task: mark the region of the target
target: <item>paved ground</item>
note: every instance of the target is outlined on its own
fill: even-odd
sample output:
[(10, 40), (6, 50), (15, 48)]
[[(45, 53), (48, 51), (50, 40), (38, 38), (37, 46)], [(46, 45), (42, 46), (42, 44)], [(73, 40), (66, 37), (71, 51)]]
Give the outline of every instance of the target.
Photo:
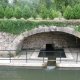
[[(61, 61), (56, 61), (56, 65), (59, 67), (80, 67), (80, 49), (78, 48), (68, 48), (64, 49), (66, 57), (65, 59), (61, 58), (61, 60), (64, 60), (60, 62)], [(55, 58), (58, 60), (60, 60), (60, 58)], [(77, 55), (78, 52), (78, 57)]]
[[(39, 54), (39, 52), (36, 53), (36, 51), (33, 52), (27, 52), (27, 56), (26, 56), (26, 52), (22, 52), (21, 55), (18, 55), (19, 56), (13, 57), (11, 59), (14, 59), (10, 61), (10, 58), (0, 58), (1, 59), (0, 61), (0, 65), (10, 65), (10, 66), (36, 66), (36, 67), (43, 67), (46, 66), (48, 60), (48, 58), (46, 57), (44, 58), (44, 62), (43, 62), (43, 58), (42, 57), (38, 57)], [(40, 50), (37, 50), (37, 51), (40, 51)], [(16, 60), (17, 58), (18, 60)], [(26, 58), (28, 58), (26, 59)], [(27, 59), (29, 59), (27, 60)], [(3, 60), (2, 59), (3, 59)]]
[[(27, 52), (27, 57), (28, 61), (27, 59), (26, 61), (26, 52), (22, 52), (22, 54), (12, 58), (11, 59), (13, 59), (15, 60), (11, 60), (11, 64), (10, 62), (10, 58), (1, 58), (0, 59), (4, 59), (5, 60), (0, 60), (0, 65), (4, 65), (17, 66), (33, 66), (42, 67), (47, 65), (48, 59), (46, 56), (44, 59), (44, 64), (43, 62), (43, 58), (42, 57), (38, 57), (39, 53), (38, 51), (36, 54), (35, 50), (34, 52)], [(78, 48), (66, 48), (64, 49), (66, 57), (67, 58), (62, 58), (61, 59), (62, 60), (64, 60), (60, 62), (60, 61), (56, 61), (56, 66), (61, 67), (80, 67), (80, 61), (79, 63), (80, 59), (80, 49)], [(61, 58), (57, 58), (56, 59), (56, 60), (60, 60), (60, 59)], [(25, 59), (25, 60), (19, 60), (20, 59)], [(77, 54), (78, 52), (78, 58), (77, 56), (76, 52)], [(78, 61), (77, 63), (75, 62)], [(17, 58), (18, 60), (16, 60)]]

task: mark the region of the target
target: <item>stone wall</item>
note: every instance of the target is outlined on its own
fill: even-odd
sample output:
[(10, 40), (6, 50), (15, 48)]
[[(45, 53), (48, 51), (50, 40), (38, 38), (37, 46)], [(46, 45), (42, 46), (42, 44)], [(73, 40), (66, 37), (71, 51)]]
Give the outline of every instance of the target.
[[(22, 49), (32, 49), (41, 48), (39, 49), (43, 48), (42, 49), (46, 47), (46, 44), (54, 44), (55, 49), (56, 48), (71, 47), (80, 47), (80, 38), (79, 40), (80, 36), (80, 32), (76, 32), (73, 27), (68, 27), (70, 26), (66, 27), (62, 27), (50, 26), (51, 27), (43, 26), (39, 26), (39, 28), (34, 28), (33, 30), (27, 31), (24, 32), (18, 35), (13, 35), (8, 33), (2, 32), (0, 32), (0, 56), (5, 57), (9, 57), (11, 54), (11, 56), (15, 56), (16, 55), (16, 51), (6, 51), (7, 50), (17, 50), (17, 51)], [(77, 39), (77, 42), (76, 39), (74, 36), (79, 37)], [(5, 50), (5, 51), (1, 51), (1, 50)], [(58, 33), (61, 32), (63, 33)], [(74, 35), (72, 36), (70, 35)]]
[[(2, 32), (0, 32), (0, 50), (11, 50), (11, 46), (12, 48), (11, 44), (14, 40), (14, 39), (17, 37), (13, 35), (8, 33)], [(0, 56), (4, 57), (9, 55), (8, 51), (0, 51)]]
[(46, 48), (46, 44), (54, 44), (54, 48), (58, 48), (71, 47), (80, 47), (80, 39), (76, 38), (76, 37), (66, 33), (60, 32), (47, 32), (45, 33), (39, 33), (28, 37), (24, 39), (22, 47), (22, 49), (36, 49), (37, 48), (42, 49)]

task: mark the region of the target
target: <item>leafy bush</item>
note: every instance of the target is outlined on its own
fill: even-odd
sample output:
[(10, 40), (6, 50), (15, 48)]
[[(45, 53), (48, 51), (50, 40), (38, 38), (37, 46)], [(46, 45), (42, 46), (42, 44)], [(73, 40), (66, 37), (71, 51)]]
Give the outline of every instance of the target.
[(0, 18), (4, 18), (4, 10), (1, 4), (0, 6)]
[(49, 17), (50, 19), (54, 19), (54, 18), (59, 16), (59, 12), (57, 11), (55, 11), (51, 9), (49, 11)]
[(69, 6), (67, 6), (66, 10), (65, 10), (63, 15), (64, 17), (64, 18), (68, 19), (72, 19), (74, 17), (73, 13), (73, 9)]
[(16, 7), (14, 13), (14, 17), (18, 19), (20, 19), (22, 16), (22, 12), (20, 8), (21, 7)]
[(5, 17), (9, 19), (9, 18), (13, 17), (13, 9), (8, 7), (6, 7), (5, 12)]
[(41, 17), (42, 19), (46, 19), (48, 15), (47, 12), (47, 10), (46, 6), (42, 5), (41, 10)]
[(80, 19), (80, 5), (75, 5), (73, 9), (74, 19)]
[(26, 19), (29, 19), (27, 18), (31, 17), (31, 12), (30, 8), (26, 5), (25, 5), (23, 10), (22, 11), (22, 17)]
[(32, 12), (32, 16), (34, 19), (38, 16), (37, 15), (35, 8)]
[(44, 25), (48, 26), (52, 26), (52, 25), (61, 27), (69, 25), (73, 25), (76, 23), (70, 23), (72, 22), (69, 23), (57, 22), (43, 21), (36, 22), (32, 21), (27, 21), (29, 20), (25, 21), (27, 20), (12, 20), (6, 19), (8, 20), (0, 20), (0, 31), (2, 31), (14, 34), (19, 34), (27, 30), (30, 30), (36, 28), (34, 27), (39, 27), (39, 25), (45, 26)]

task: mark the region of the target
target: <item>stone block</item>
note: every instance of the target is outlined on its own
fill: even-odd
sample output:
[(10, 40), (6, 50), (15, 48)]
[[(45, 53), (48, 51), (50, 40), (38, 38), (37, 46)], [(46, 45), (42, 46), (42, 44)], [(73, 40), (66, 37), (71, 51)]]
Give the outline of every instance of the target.
[(49, 29), (50, 27), (50, 31), (56, 31), (56, 26), (50, 26)]
[(45, 32), (50, 32), (50, 28), (45, 26), (44, 29)]
[(34, 35), (33, 34), (33, 30), (29, 30), (31, 31), (28, 31), (28, 36)]
[(28, 35), (28, 31), (27, 31), (23, 33), (22, 33), (24, 37), (27, 37)]
[(67, 33), (72, 34), (75, 32), (73, 28), (68, 27), (64, 27), (63, 30), (63, 32)]
[(24, 39), (24, 35), (22, 34), (21, 34), (16, 38), (19, 40), (23, 40)]
[(44, 32), (44, 27), (39, 27), (37, 31), (37, 33), (41, 33)]
[(64, 32), (63, 31), (63, 27), (56, 27), (56, 31)]
[(33, 30), (33, 34), (36, 34), (37, 33), (37, 29), (39, 28), (34, 28)]
[(13, 42), (14, 45), (16, 45), (20, 43), (20, 39), (19, 41), (17, 37)]

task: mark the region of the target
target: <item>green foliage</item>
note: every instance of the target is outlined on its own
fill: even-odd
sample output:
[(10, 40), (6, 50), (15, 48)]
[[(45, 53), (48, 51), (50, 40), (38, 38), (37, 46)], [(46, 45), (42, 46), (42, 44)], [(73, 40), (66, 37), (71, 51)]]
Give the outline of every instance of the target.
[(9, 4), (8, 5), (8, 0), (0, 0), (0, 6), (1, 4), (4, 10), (5, 10), (5, 9)]
[(67, 6), (66, 10), (65, 10), (63, 15), (64, 17), (64, 18), (68, 19), (72, 19), (74, 17), (73, 13), (73, 9), (69, 6)]
[(4, 10), (1, 4), (0, 6), (0, 18), (4, 18)]
[(74, 19), (80, 19), (80, 5), (75, 5), (73, 9)]
[(47, 9), (46, 6), (42, 5), (41, 10), (41, 17), (42, 19), (46, 19), (48, 15)]
[(80, 32), (80, 25), (73, 28), (75, 29), (75, 30)]
[(45, 5), (48, 10), (52, 8), (53, 9), (55, 9), (61, 12), (62, 13), (63, 13), (65, 8), (69, 5), (69, 6), (74, 7), (75, 3), (76, 4), (80, 5), (80, 0), (13, 0), (13, 3), (11, 4), (8, 3), (8, 0), (0, 0), (0, 3), (3, 7), (5, 11), (6, 6), (12, 6), (17, 7), (15, 6), (20, 6), (21, 9), (23, 9), (25, 5), (28, 5), (31, 10), (33, 10), (35, 8), (38, 14), (40, 13), (40, 9), (42, 5)]
[(65, 10), (62, 9), (64, 5), (65, 9), (68, 5), (74, 7), (75, 4), (79, 4), (78, 5), (80, 4), (80, 0), (54, 0), (54, 3), (56, 7), (56, 10), (59, 10), (63, 12)]
[(8, 3), (8, 0), (2, 0), (6, 3)]
[(5, 17), (9, 19), (9, 18), (13, 17), (13, 9), (8, 7), (6, 7), (5, 12)]
[(30, 8), (26, 5), (25, 5), (23, 10), (22, 13), (23, 18), (28, 19), (30, 16), (31, 18), (31, 12)]
[(68, 5), (63, 15), (65, 17), (63, 18), (70, 19), (80, 19), (80, 5), (76, 5), (72, 8), (69, 6)]
[(49, 17), (50, 19), (54, 19), (54, 18), (59, 16), (59, 12), (52, 9), (50, 9), (49, 12)]
[(20, 19), (22, 16), (22, 12), (20, 8), (21, 7), (16, 7), (14, 13), (14, 17), (18, 19)]
[(13, 0), (13, 3), (17, 3), (17, 0)]
[(0, 31), (2, 31), (14, 34), (19, 34), (27, 30), (31, 30), (35, 28), (36, 26), (36, 28), (40, 26), (38, 25), (46, 26), (44, 25), (48, 26), (52, 26), (53, 25), (59, 27), (57, 26), (62, 27), (64, 26), (64, 27), (69, 25), (73, 25), (76, 23), (69, 23), (57, 22), (43, 21), (36, 22), (32, 21), (27, 21), (29, 20), (25, 21), (27, 20), (12, 20), (6, 19), (8, 20), (0, 20)]
[(38, 16), (37, 15), (35, 8), (32, 12), (32, 16), (34, 19)]

